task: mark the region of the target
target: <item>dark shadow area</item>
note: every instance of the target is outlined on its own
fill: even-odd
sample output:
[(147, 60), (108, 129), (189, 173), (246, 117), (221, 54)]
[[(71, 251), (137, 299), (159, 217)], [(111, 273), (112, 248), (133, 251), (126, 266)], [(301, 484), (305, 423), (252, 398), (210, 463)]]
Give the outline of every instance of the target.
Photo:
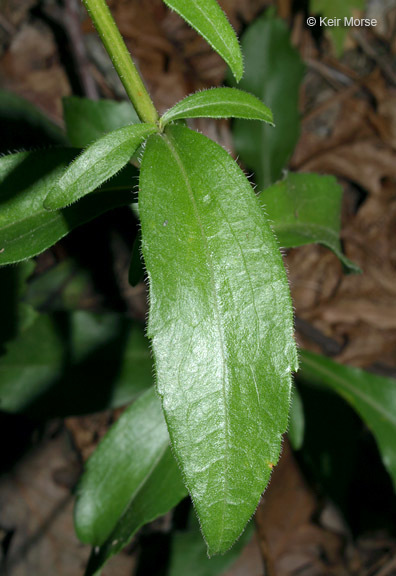
[(66, 313), (58, 313), (53, 316), (56, 329), (63, 342), (64, 357), (62, 370), (62, 377), (53, 382), (49, 388), (39, 396), (24, 411), (33, 418), (44, 419), (97, 412), (108, 408), (113, 394), (115, 380), (119, 376), (124, 357), (126, 341), (128, 336), (128, 322), (120, 317), (115, 335), (105, 343), (98, 346), (79, 362), (76, 363), (74, 346), (72, 342), (72, 328), (70, 324), (70, 316)]
[(67, 141), (66, 136), (60, 128), (51, 122), (48, 118), (29, 102), (18, 96), (8, 92), (0, 91), (0, 128), (1, 132), (0, 149), (0, 154), (12, 152), (16, 150), (62, 145), (66, 145)]
[(299, 461), (310, 480), (324, 498), (328, 496), (342, 511), (354, 535), (377, 529), (386, 529), (395, 535), (396, 498), (393, 492), (392, 482), (383, 465), (374, 439), (355, 412), (347, 405), (343, 399), (330, 392), (306, 386), (299, 382), (299, 389), (304, 404), (305, 426), (304, 447), (299, 456)]

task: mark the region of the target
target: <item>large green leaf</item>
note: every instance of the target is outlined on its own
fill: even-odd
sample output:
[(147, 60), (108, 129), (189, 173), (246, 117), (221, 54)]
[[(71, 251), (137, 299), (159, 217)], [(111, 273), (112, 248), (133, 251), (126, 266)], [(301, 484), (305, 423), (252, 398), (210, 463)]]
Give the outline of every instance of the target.
[(84, 474), (78, 488), (75, 512), (75, 523), (77, 534), (82, 541), (97, 546), (104, 545), (101, 552), (95, 554), (92, 562), (100, 565), (108, 557), (124, 546), (136, 530), (144, 523), (167, 511), (185, 496), (186, 492), (176, 464), (170, 452), (168, 434), (162, 413), (160, 403), (153, 388), (144, 394), (129, 407), (105, 436), (89, 460)]
[(79, 156), (75, 159), (57, 183), (49, 192), (44, 203), (45, 208), (52, 210), (57, 210), (69, 205), (84, 196), (92, 192), (120, 171), (129, 161), (137, 149), (149, 135), (157, 131), (156, 126), (149, 124), (134, 124), (122, 128), (105, 135), (91, 145)]
[(131, 103), (127, 102), (118, 102), (110, 100), (93, 100), (72, 96), (63, 99), (63, 106), (64, 118), (66, 125), (67, 135), (71, 145), (80, 148), (84, 148), (102, 136), (106, 133), (113, 131), (128, 124), (139, 123), (140, 121)]
[(215, 143), (184, 126), (167, 126), (166, 134), (150, 137), (142, 161), (139, 206), (142, 228), (142, 248), (150, 284), (150, 309), (148, 333), (153, 342), (159, 391), (175, 452), (194, 502), (210, 554), (226, 551), (240, 534), (255, 509), (279, 455), (281, 435), (286, 430), (290, 396), (290, 374), (297, 366), (297, 355), (293, 336), (293, 316), (288, 286), (281, 256), (269, 225), (246, 177), (229, 155)]
[[(90, 576), (96, 573), (110, 557), (116, 554), (127, 545), (137, 530), (147, 523), (151, 522), (160, 516), (165, 514), (175, 506), (187, 495), (187, 491), (182, 480), (181, 473), (168, 445), (162, 456), (155, 464), (151, 472), (147, 475), (139, 488), (138, 492), (134, 493), (127, 507), (119, 519), (115, 527), (103, 545), (93, 550), (87, 567), (86, 576)], [(125, 460), (129, 461), (131, 457), (131, 450), (125, 454)], [(107, 458), (103, 463), (103, 471), (108, 463)], [(136, 465), (140, 467), (140, 462), (136, 461)], [(163, 426), (161, 419), (161, 427)]]
[(165, 4), (174, 10), (196, 30), (228, 64), (237, 82), (242, 78), (243, 72), (243, 60), (242, 55), (238, 41), (234, 31), (216, 0), (164, 0)]
[(67, 145), (67, 139), (65, 133), (55, 124), (38, 108), (28, 101), (12, 93), (0, 90), (0, 131), (1, 135), (0, 148), (0, 153), (7, 153), (11, 150), (41, 146), (56, 145)]
[(310, 0), (310, 13), (319, 14), (325, 18), (334, 19), (339, 19), (339, 25), (335, 26), (325, 24), (323, 27), (324, 30), (329, 32), (333, 40), (336, 50), (337, 55), (340, 56), (343, 51), (345, 40), (348, 30), (344, 23), (345, 19), (351, 18), (355, 10), (364, 10), (365, 6), (365, 0)]
[(291, 46), (289, 29), (282, 20), (271, 17), (261, 17), (248, 28), (241, 40), (245, 60), (246, 72), (240, 84), (240, 88), (255, 95), (269, 106), (273, 112), (276, 128), (262, 124), (248, 122), (244, 120), (235, 120), (233, 127), (233, 132), (236, 150), (247, 167), (255, 171), (255, 182), (261, 190), (279, 179), (296, 145), (299, 133), (298, 93), (304, 70), (302, 62), (296, 50)]
[(130, 203), (132, 198), (131, 190), (135, 184), (137, 172), (132, 166), (127, 166), (120, 174), (93, 196), (82, 199), (77, 205), (55, 212), (50, 212), (44, 209), (43, 202), (46, 196), (60, 177), (69, 163), (76, 156), (76, 150), (68, 149), (55, 149), (39, 152), (24, 152), (0, 158), (0, 265), (17, 262), (35, 256), (54, 244), (76, 227), (115, 207)]
[(186, 118), (197, 118), (201, 117), (220, 118), (230, 117), (264, 121), (271, 124), (273, 123), (273, 119), (271, 111), (256, 97), (246, 92), (232, 88), (222, 87), (197, 92), (185, 98), (174, 106), (163, 115), (160, 122), (164, 126), (174, 120)]
[(339, 258), (347, 270), (354, 272), (360, 271), (356, 265), (346, 258), (342, 251), (339, 237), (341, 228), (340, 221), (342, 195), (343, 191), (341, 187), (333, 176), (324, 176), (316, 174), (296, 173), (288, 173), (285, 178), (263, 191), (259, 196), (260, 202), (273, 224), (274, 230), (281, 246), (286, 247), (296, 247), (311, 243), (319, 243), (331, 249)]
[(356, 368), (339, 364), (325, 357), (306, 351), (301, 351), (301, 370), (298, 376), (303, 380), (315, 384), (324, 385), (332, 389), (342, 396), (357, 412), (371, 430), (377, 442), (385, 466), (392, 478), (393, 483), (396, 489), (396, 380), (375, 375)]
[(127, 403), (152, 385), (152, 365), (149, 349), (141, 327), (115, 314), (96, 315), (87, 312), (39, 315), (34, 322), (7, 345), (6, 352), (0, 359), (0, 409), (12, 413), (24, 412), (34, 417), (45, 418), (93, 412)]

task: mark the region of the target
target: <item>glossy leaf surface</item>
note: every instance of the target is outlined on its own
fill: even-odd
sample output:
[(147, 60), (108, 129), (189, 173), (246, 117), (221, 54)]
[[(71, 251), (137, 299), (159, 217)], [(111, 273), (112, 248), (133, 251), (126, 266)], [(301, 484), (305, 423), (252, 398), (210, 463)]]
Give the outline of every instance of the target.
[(152, 365), (148, 344), (141, 327), (115, 314), (94, 314), (80, 311), (72, 313), (58, 313), (50, 315), (39, 315), (32, 324), (22, 331), (17, 338), (7, 344), (5, 354), (0, 357), (0, 410), (13, 413), (26, 413), (35, 418), (50, 418), (88, 413), (122, 405), (132, 400), (153, 384)]
[(130, 203), (132, 198), (131, 191), (136, 182), (137, 170), (131, 166), (126, 167), (120, 174), (93, 196), (81, 200), (77, 205), (53, 213), (44, 209), (43, 204), (45, 197), (60, 177), (68, 164), (75, 156), (77, 150), (67, 149), (54, 149), (43, 152), (24, 152), (0, 158), (0, 265), (14, 263), (35, 256), (51, 246), (78, 226), (115, 207)]
[(304, 69), (300, 56), (291, 44), (289, 30), (282, 20), (271, 17), (261, 17), (246, 30), (241, 40), (246, 69), (244, 77), (240, 84), (240, 88), (255, 95), (270, 107), (274, 116), (275, 128), (260, 123), (251, 123), (244, 120), (236, 120), (233, 125), (233, 133), (236, 150), (246, 167), (255, 171), (255, 182), (261, 190), (279, 179), (296, 145), (299, 133), (298, 93)]
[(354, 272), (359, 272), (359, 268), (342, 253), (340, 241), (342, 188), (334, 177), (303, 173), (288, 173), (285, 178), (263, 191), (259, 196), (260, 202), (270, 219), (279, 242), (282, 247), (296, 247), (311, 243), (319, 243), (331, 249), (341, 261), (347, 270)]
[(216, 0), (164, 0), (165, 4), (176, 12), (201, 35), (224, 60), (229, 66), (238, 83), (243, 74), (243, 60), (238, 40), (232, 27), (228, 21), (226, 16), (218, 4)]
[(63, 99), (63, 110), (67, 133), (68, 138), (71, 145), (80, 148), (84, 148), (90, 145), (94, 141), (101, 137), (106, 133), (119, 129), (128, 124), (141, 123), (131, 103), (125, 101), (119, 102), (108, 100), (91, 100), (87, 98), (72, 96)]
[[(78, 536), (83, 542), (98, 546), (102, 545), (119, 525), (120, 519), (130, 514), (135, 523), (134, 513), (130, 511), (135, 505), (144, 508), (146, 501), (142, 495), (152, 481), (155, 474), (158, 480), (158, 467), (165, 474), (164, 459), (172, 467), (168, 433), (163, 417), (160, 403), (153, 388), (144, 394), (129, 407), (105, 436), (87, 463), (86, 470), (78, 487), (75, 511), (75, 524)], [(176, 464), (172, 464), (179, 475), (179, 482), (174, 485), (175, 493), (180, 499), (185, 493)], [(151, 518), (143, 518), (145, 512), (140, 511), (142, 522), (147, 521)], [(166, 496), (177, 503), (171, 493)], [(148, 496), (147, 506), (152, 506)], [(179, 497), (181, 489), (184, 493)]]
[(163, 115), (161, 122), (163, 126), (174, 120), (188, 118), (210, 117), (211, 118), (224, 118), (229, 117), (263, 121), (269, 123), (273, 123), (273, 119), (271, 111), (256, 97), (246, 92), (232, 88), (222, 87), (197, 92), (185, 98), (174, 106)]
[(215, 143), (183, 126), (169, 126), (164, 136), (153, 136), (147, 143), (141, 170), (139, 205), (142, 228), (142, 249), (150, 283), (150, 309), (148, 335), (152, 339), (157, 371), (157, 383), (174, 449), (196, 508), (210, 554), (226, 551), (240, 534), (254, 511), (279, 455), (281, 435), (286, 430), (290, 396), (290, 373), (298, 365), (293, 333), (293, 316), (286, 276), (278, 246), (252, 188), (243, 173), (229, 155)]
[[(150, 474), (146, 476), (140, 487), (138, 492), (134, 494), (112, 532), (102, 546), (98, 550), (93, 550), (87, 567), (86, 576), (93, 576), (110, 557), (118, 553), (128, 544), (135, 533), (145, 524), (165, 514), (175, 506), (187, 495), (187, 491), (182, 480), (181, 474), (169, 446), (167, 446), (162, 456), (155, 464)], [(126, 456), (129, 460), (132, 450)], [(108, 462), (107, 459), (103, 464), (103, 468)], [(170, 437), (167, 435), (168, 443)], [(161, 419), (161, 429), (163, 424)]]
[(379, 376), (356, 368), (339, 364), (325, 357), (306, 351), (301, 351), (301, 371), (298, 376), (303, 380), (314, 384), (325, 385), (340, 394), (357, 412), (372, 432), (377, 442), (385, 466), (392, 478), (394, 485), (396, 489), (396, 380)]
[(57, 210), (69, 205), (84, 196), (92, 192), (120, 171), (129, 161), (137, 149), (149, 135), (157, 130), (155, 126), (147, 124), (134, 124), (114, 131), (104, 136), (91, 145), (79, 156), (70, 165), (54, 187), (50, 191), (44, 203), (45, 208), (52, 210)]

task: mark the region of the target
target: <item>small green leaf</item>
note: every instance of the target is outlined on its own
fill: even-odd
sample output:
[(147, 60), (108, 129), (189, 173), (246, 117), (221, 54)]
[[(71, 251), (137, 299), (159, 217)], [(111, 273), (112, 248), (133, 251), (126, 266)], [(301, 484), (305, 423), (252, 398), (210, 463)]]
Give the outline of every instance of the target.
[[(119, 552), (128, 544), (135, 533), (144, 525), (167, 513), (183, 499), (188, 493), (183, 483), (180, 471), (168, 445), (162, 456), (155, 465), (152, 471), (144, 480), (138, 491), (133, 497), (118, 521), (116, 526), (106, 541), (99, 549), (93, 550), (84, 576), (92, 576), (103, 566), (108, 559)], [(128, 452), (124, 459), (129, 461), (132, 452)]]
[(324, 26), (325, 31), (330, 34), (335, 46), (337, 56), (342, 56), (346, 36), (349, 28), (344, 25), (345, 18), (351, 18), (354, 10), (365, 10), (365, 0), (311, 0), (310, 5), (310, 13), (319, 14), (323, 17), (333, 19), (339, 19), (341, 25), (333, 26)]
[[(115, 207), (130, 203), (132, 199), (131, 191), (138, 171), (131, 166), (127, 166), (120, 174), (93, 196), (82, 199), (77, 205), (55, 212), (50, 212), (44, 209), (43, 204), (45, 198), (76, 154), (76, 150), (68, 149), (55, 149), (39, 152), (24, 152), (0, 158), (0, 265), (18, 262), (37, 255), (54, 244), (76, 227)], [(107, 193), (111, 190), (112, 194)]]
[(53, 210), (61, 209), (93, 191), (119, 172), (129, 161), (137, 149), (149, 135), (157, 131), (156, 126), (149, 124), (134, 124), (114, 131), (102, 137), (90, 146), (76, 159), (71, 164), (55, 186), (50, 191), (44, 202), (45, 209)]
[(120, 102), (109, 100), (93, 100), (72, 96), (63, 99), (63, 106), (64, 118), (66, 125), (67, 135), (71, 145), (80, 148), (84, 148), (90, 145), (94, 141), (101, 137), (106, 133), (111, 132), (128, 124), (133, 124), (141, 122), (140, 121), (131, 103), (126, 101)]
[(292, 369), (296, 369), (297, 356), (293, 333), (293, 313), (283, 262), (273, 234), (251, 186), (240, 168), (222, 148), (205, 137), (182, 126), (168, 126), (164, 135), (153, 136), (147, 143), (142, 162), (139, 199), (139, 206), (142, 228), (142, 248), (150, 284), (150, 308), (148, 334), (152, 340), (157, 372), (157, 383), (174, 449), (196, 508), (210, 554), (225, 552), (239, 536), (255, 509), (279, 456), (281, 436), (287, 427)]
[(251, 524), (232, 549), (226, 554), (208, 559), (206, 548), (201, 536), (198, 522), (189, 522), (192, 524), (187, 531), (174, 533), (171, 543), (170, 560), (166, 576), (180, 576), (184, 574), (191, 576), (219, 576), (225, 573), (233, 564), (238, 559), (244, 548), (252, 538), (254, 531), (254, 526)]
[(260, 189), (264, 189), (280, 178), (297, 142), (300, 128), (298, 106), (299, 87), (303, 76), (304, 67), (298, 52), (291, 46), (290, 33), (286, 25), (282, 20), (271, 17), (261, 17), (248, 28), (241, 39), (246, 69), (245, 75), (239, 87), (255, 95), (269, 106), (273, 112), (276, 125), (275, 129), (260, 123), (252, 123), (237, 119), (233, 124), (233, 133), (236, 150), (246, 167), (255, 172), (255, 181)]
[(226, 16), (216, 1), (217, 0), (164, 0), (165, 4), (176, 12), (202, 36), (223, 59), (229, 66), (237, 82), (243, 77), (243, 60), (241, 50), (235, 33)]
[(343, 192), (335, 177), (303, 173), (288, 173), (284, 179), (263, 191), (259, 196), (260, 202), (268, 215), (281, 246), (287, 248), (300, 246), (311, 243), (319, 243), (327, 247), (335, 253), (348, 272), (360, 272), (359, 267), (349, 260), (342, 252), (339, 238), (341, 225), (340, 220), (342, 196)]
[(396, 380), (379, 376), (356, 368), (339, 364), (325, 357), (306, 351), (301, 351), (301, 369), (299, 376), (303, 381), (322, 386), (326, 386), (340, 394), (357, 412), (372, 432), (377, 442), (382, 458), (385, 467), (391, 476), (396, 490)]
[[(119, 541), (105, 543), (109, 536), (115, 535), (115, 531), (120, 530), (123, 534), (123, 538), (129, 539), (142, 523), (169, 509), (160, 499), (163, 492), (167, 502), (176, 503), (185, 495), (185, 490), (180, 478), (180, 474), (169, 450), (169, 437), (163, 417), (160, 403), (153, 388), (144, 394), (129, 407), (105, 436), (87, 463), (86, 470), (78, 487), (75, 511), (75, 524), (78, 537), (84, 542), (97, 546), (104, 545), (106, 558), (111, 544), (117, 553)], [(169, 472), (174, 481), (174, 486), (170, 486), (163, 475)], [(153, 477), (159, 480), (159, 469), (163, 476), (163, 484), (158, 486), (153, 481)]]
[(300, 450), (303, 444), (304, 438), (304, 434), (305, 422), (303, 406), (301, 398), (297, 388), (293, 386), (291, 407), (290, 414), (290, 420), (288, 434), (293, 450)]
[(222, 87), (201, 91), (188, 96), (181, 101), (165, 113), (161, 119), (161, 124), (164, 126), (170, 122), (178, 119), (208, 117), (213, 118), (224, 118), (229, 117), (263, 121), (268, 123), (273, 124), (273, 119), (271, 111), (256, 97), (246, 92), (232, 88)]
[(141, 327), (115, 314), (105, 314), (99, 315), (81, 311), (72, 313), (58, 313), (50, 315), (39, 315), (32, 324), (20, 333), (18, 337), (8, 343), (5, 354), (0, 357), (0, 410), (12, 413), (26, 413), (35, 418), (50, 418), (88, 413), (126, 404), (152, 385), (152, 364), (148, 344)]

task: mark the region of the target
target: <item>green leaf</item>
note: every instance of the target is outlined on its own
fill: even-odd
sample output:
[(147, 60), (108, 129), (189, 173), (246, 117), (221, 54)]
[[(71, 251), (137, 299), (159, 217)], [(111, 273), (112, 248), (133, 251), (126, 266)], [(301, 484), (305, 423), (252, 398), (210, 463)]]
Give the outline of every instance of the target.
[(238, 558), (252, 537), (255, 530), (251, 524), (230, 552), (229, 550), (227, 554), (208, 559), (207, 555), (206, 548), (201, 536), (198, 523), (194, 521), (188, 531), (180, 532), (176, 532), (173, 537), (171, 542), (170, 563), (165, 576), (180, 576), (185, 573), (191, 576), (219, 576), (225, 573), (233, 564)]
[(0, 130), (1, 134), (0, 153), (6, 153), (11, 149), (30, 148), (35, 146), (58, 145), (67, 145), (67, 139), (65, 134), (60, 127), (55, 124), (38, 108), (26, 100), (14, 94), (4, 91), (0, 91)]
[(161, 119), (161, 124), (164, 126), (170, 122), (178, 119), (207, 117), (214, 118), (224, 118), (229, 117), (250, 119), (251, 120), (260, 120), (272, 124), (273, 120), (272, 113), (259, 99), (252, 95), (237, 89), (222, 87), (197, 92), (185, 98), (165, 113)]
[(342, 252), (339, 238), (341, 225), (340, 220), (342, 196), (343, 192), (341, 187), (333, 176), (324, 176), (316, 174), (298, 173), (288, 173), (282, 181), (278, 182), (265, 190), (259, 196), (260, 202), (270, 219), (279, 242), (282, 247), (296, 247), (311, 243), (319, 243), (327, 247), (335, 253), (346, 269), (352, 272), (360, 272), (359, 267), (349, 260)]
[(285, 271), (277, 244), (248, 180), (232, 158), (219, 146), (205, 137), (182, 126), (167, 126), (166, 135), (150, 137), (142, 161), (139, 202), (142, 231), (142, 248), (150, 284), (150, 309), (148, 335), (152, 340), (157, 372), (157, 383), (174, 449), (196, 508), (210, 554), (225, 552), (241, 533), (255, 509), (279, 455), (281, 436), (287, 426), (290, 395), (290, 373), (298, 365), (293, 333), (293, 315)]
[(51, 189), (44, 202), (45, 209), (53, 210), (61, 209), (93, 191), (121, 170), (129, 161), (137, 149), (149, 135), (157, 131), (155, 125), (145, 124), (134, 124), (114, 131), (104, 136), (91, 145), (78, 157), (71, 164), (55, 186)]
[(302, 401), (299, 392), (295, 386), (293, 386), (292, 398), (290, 414), (290, 420), (288, 434), (293, 450), (299, 450), (303, 447), (304, 435), (305, 424), (304, 411)]
[(324, 26), (326, 32), (328, 31), (332, 38), (335, 46), (337, 56), (342, 56), (346, 36), (348, 32), (348, 28), (344, 24), (344, 19), (352, 16), (354, 10), (364, 10), (365, 6), (365, 0), (311, 0), (310, 5), (310, 13), (319, 14), (324, 17), (329, 18), (340, 18), (340, 25), (334, 26)]
[(86, 312), (75, 312), (38, 316), (35, 321), (16, 338), (8, 343), (5, 354), (0, 358), (0, 410), (13, 413), (26, 413), (35, 418), (49, 418), (93, 412), (122, 405), (130, 401), (152, 385), (152, 365), (148, 344), (141, 327), (114, 314), (98, 315)]
[(359, 369), (339, 364), (325, 357), (306, 351), (301, 351), (301, 371), (298, 376), (304, 381), (328, 387), (342, 396), (354, 409), (360, 416), (372, 432), (377, 442), (385, 466), (392, 478), (393, 484), (396, 490), (396, 447), (395, 443), (396, 433), (396, 380), (375, 375)]
[(19, 332), (30, 325), (34, 320), (37, 314), (30, 304), (21, 301), (21, 297), (26, 293), (26, 283), (29, 276), (33, 273), (35, 266), (34, 261), (26, 261), (17, 266), (0, 268), (0, 354), (4, 353), (4, 344), (15, 337)]
[[(127, 507), (118, 521), (116, 526), (104, 544), (97, 550), (93, 550), (87, 567), (86, 576), (90, 576), (96, 573), (110, 557), (116, 554), (129, 543), (135, 533), (144, 525), (167, 513), (187, 495), (187, 491), (183, 483), (180, 471), (172, 454), (171, 449), (167, 446), (162, 456), (142, 483), (137, 493), (133, 495)], [(125, 460), (129, 462), (131, 455), (131, 450), (124, 455)], [(135, 464), (140, 467), (140, 461)], [(166, 439), (169, 443), (169, 435)]]
[[(78, 205), (55, 212), (50, 212), (44, 209), (43, 204), (45, 198), (77, 152), (71, 149), (54, 149), (40, 152), (24, 152), (0, 158), (0, 265), (14, 263), (37, 255), (54, 244), (76, 227), (115, 207), (130, 203), (132, 198), (131, 192), (137, 172), (132, 166), (126, 167), (120, 175), (93, 196), (81, 200)], [(107, 193), (112, 189), (112, 194)]]
[(128, 124), (133, 124), (141, 122), (140, 121), (131, 103), (126, 101), (120, 102), (109, 100), (93, 100), (72, 96), (63, 99), (63, 106), (64, 118), (66, 125), (67, 135), (71, 145), (80, 148), (84, 148), (107, 133), (123, 127)]
[(229, 66), (237, 82), (243, 77), (243, 60), (241, 50), (235, 33), (226, 16), (216, 1), (217, 0), (164, 0), (165, 4), (176, 12), (202, 36), (223, 59)]
[(304, 67), (297, 51), (291, 46), (289, 29), (282, 20), (270, 17), (262, 17), (253, 23), (247, 30), (241, 40), (246, 69), (245, 75), (239, 87), (255, 95), (273, 110), (276, 128), (256, 123), (250, 123), (243, 120), (236, 120), (233, 125), (233, 133), (236, 150), (246, 167), (255, 171), (255, 182), (261, 190), (279, 179), (297, 143), (300, 128), (298, 106), (299, 87), (303, 76)]
[[(169, 445), (169, 437), (163, 417), (160, 403), (153, 388), (144, 394), (129, 407), (105, 436), (87, 463), (86, 470), (78, 487), (75, 511), (75, 524), (78, 537), (84, 542), (96, 546), (105, 545), (101, 553), (107, 555), (112, 550), (107, 547), (113, 543), (114, 553), (118, 551), (120, 542), (106, 542), (109, 536), (113, 537), (116, 531), (122, 532), (123, 538), (129, 539), (141, 524), (169, 510), (168, 504), (175, 505), (185, 494), (185, 489), (181, 481), (179, 472), (170, 452)], [(171, 478), (174, 482), (173, 487), (169, 482)], [(154, 483), (154, 477), (160, 484)], [(160, 500), (163, 495), (166, 501)]]

